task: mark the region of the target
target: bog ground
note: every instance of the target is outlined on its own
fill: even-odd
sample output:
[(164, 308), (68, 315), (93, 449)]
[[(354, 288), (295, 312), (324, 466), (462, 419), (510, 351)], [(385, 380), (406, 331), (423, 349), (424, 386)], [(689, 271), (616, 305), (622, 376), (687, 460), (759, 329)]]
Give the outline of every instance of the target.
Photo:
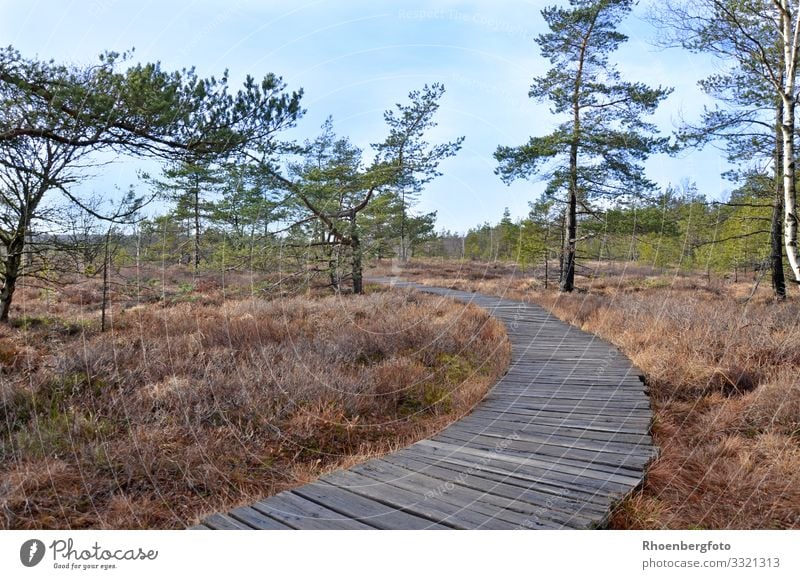
[(182, 528), (203, 516), (309, 481), (325, 471), (419, 440), (470, 409), (508, 365), (509, 346), (501, 325), (479, 309), (424, 295), (373, 288), (367, 296), (316, 296), (304, 293), (275, 300), (252, 294), (252, 286), (211, 274), (197, 278), (176, 269), (145, 305), (142, 290), (115, 296), (119, 303), (111, 309), (109, 331), (99, 332), (98, 287), (85, 284), (46, 290), (22, 288), (21, 311), (11, 326), (0, 327), (2, 435), (0, 439), (0, 521), (4, 528)]

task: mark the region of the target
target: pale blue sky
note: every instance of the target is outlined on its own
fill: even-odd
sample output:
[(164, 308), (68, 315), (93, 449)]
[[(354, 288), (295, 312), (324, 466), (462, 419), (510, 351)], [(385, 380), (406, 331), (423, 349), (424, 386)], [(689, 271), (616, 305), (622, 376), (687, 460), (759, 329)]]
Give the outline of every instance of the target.
[[(160, 0), (0, 0), (0, 36), (3, 45), (12, 45), (26, 55), (90, 64), (101, 51), (135, 49), (135, 60), (160, 61), (167, 70), (195, 65), (201, 75), (219, 75), (226, 67), (236, 85), (248, 73), (258, 78), (271, 71), (283, 77), (290, 89), (303, 88), (306, 115), (288, 136), (299, 139), (315, 135), (326, 116), (333, 115), (336, 130), (365, 148), (385, 135), (382, 112), (425, 83), (442, 82), (447, 88), (432, 140), (449, 140), (463, 134), (467, 137), (461, 153), (440, 166), (445, 174), (427, 187), (418, 209), (438, 211), (439, 226), (462, 231), (485, 220), (496, 222), (507, 205), (516, 218), (527, 214), (527, 202), (536, 198), (543, 184), (521, 181), (508, 188), (492, 173), (495, 165), (492, 154), (498, 145), (523, 144), (530, 135), (545, 133), (553, 124), (546, 107), (526, 98), (532, 77), (543, 73), (550, 64), (541, 58), (533, 38), (545, 29), (539, 10), (552, 2), (497, 0), (430, 0), (424, 1), (308, 0)], [(711, 61), (678, 50), (658, 51), (649, 44), (654, 32), (639, 17), (642, 7), (621, 28), (631, 39), (613, 58), (627, 79), (676, 87), (654, 119), (664, 131), (670, 132), (681, 114), (692, 119), (706, 101), (695, 82), (713, 71)], [(718, 175), (726, 167), (724, 157), (714, 149), (677, 158), (656, 157), (647, 162), (647, 175), (662, 186), (686, 178), (697, 182), (701, 192), (716, 198), (732, 186)], [(134, 163), (128, 161), (108, 167), (90, 186), (100, 191), (115, 182), (123, 188), (135, 180)]]

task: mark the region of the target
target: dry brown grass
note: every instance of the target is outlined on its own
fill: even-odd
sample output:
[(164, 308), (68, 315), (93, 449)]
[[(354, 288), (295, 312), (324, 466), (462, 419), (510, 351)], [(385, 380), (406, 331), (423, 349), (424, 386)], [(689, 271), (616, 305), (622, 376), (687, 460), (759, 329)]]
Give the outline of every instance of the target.
[(143, 306), (119, 292), (114, 312), (112, 331), (98, 332), (97, 287), (87, 283), (47, 293), (22, 288), (14, 326), (0, 326), (0, 528), (174, 528), (194, 523), (204, 514), (226, 509), (310, 481), (320, 473), (388, 451), (428, 435), (469, 410), (507, 367), (510, 349), (502, 326), (480, 309), (421, 294), (373, 289), (367, 296), (293, 296), (266, 301), (245, 276), (233, 283), (211, 277), (188, 280), (173, 270), (173, 280), (160, 289), (155, 283)]
[[(701, 275), (668, 275), (646, 268), (602, 263), (593, 275), (578, 277), (579, 292), (567, 295), (542, 290), (542, 281), (524, 276), (510, 268), (474, 263), (444, 265), (431, 262), (412, 264), (399, 275), (425, 283), (454, 287), (538, 302), (564, 320), (617, 344), (646, 374), (654, 409), (653, 433), (661, 455), (651, 466), (644, 486), (617, 507), (610, 525), (615, 528), (766, 528), (771, 529), (800, 528), (800, 305), (795, 294), (785, 303), (772, 303), (767, 288), (762, 288), (747, 302), (752, 284), (707, 279)], [(483, 271), (503, 274), (480, 277)], [(596, 275), (605, 269), (607, 276)]]

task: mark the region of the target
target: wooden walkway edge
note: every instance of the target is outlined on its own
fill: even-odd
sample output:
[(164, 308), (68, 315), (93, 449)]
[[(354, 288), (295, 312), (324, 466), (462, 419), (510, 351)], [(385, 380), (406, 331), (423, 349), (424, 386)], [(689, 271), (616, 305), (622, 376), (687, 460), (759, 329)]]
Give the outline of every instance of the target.
[(194, 529), (580, 529), (604, 527), (614, 504), (642, 482), (647, 465), (658, 453), (649, 434), (652, 413), (639, 370), (613, 346), (597, 337), (563, 323), (537, 305), (383, 278), (371, 280), (445, 296), (481, 306), (505, 324), (512, 346), (512, 360), (508, 371), (469, 415), (435, 435), (399, 451), (322, 477), (317, 481), (227, 512), (210, 516)]

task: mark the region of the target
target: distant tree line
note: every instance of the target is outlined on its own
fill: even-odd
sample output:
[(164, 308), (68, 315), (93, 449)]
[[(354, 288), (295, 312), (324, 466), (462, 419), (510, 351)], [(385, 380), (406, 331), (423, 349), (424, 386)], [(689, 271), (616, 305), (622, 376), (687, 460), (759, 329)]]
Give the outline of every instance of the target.
[[(742, 187), (732, 192), (726, 202), (711, 201), (697, 191), (694, 185), (686, 183), (679, 187), (669, 187), (658, 195), (633, 202), (618, 202), (606, 208), (580, 215), (577, 225), (581, 242), (576, 255), (577, 267), (602, 273), (602, 266), (609, 261), (637, 263), (666, 271), (682, 270), (701, 271), (745, 280), (744, 273), (760, 275), (770, 269), (770, 245), (773, 187), (769, 176), (752, 174), (746, 178)], [(486, 222), (460, 235), (442, 230), (423, 244), (420, 253), (426, 256), (515, 263), (524, 274), (557, 277), (563, 248), (564, 214), (546, 194), (539, 201), (531, 204), (529, 214), (523, 219), (512, 220), (508, 209), (495, 224)]]

